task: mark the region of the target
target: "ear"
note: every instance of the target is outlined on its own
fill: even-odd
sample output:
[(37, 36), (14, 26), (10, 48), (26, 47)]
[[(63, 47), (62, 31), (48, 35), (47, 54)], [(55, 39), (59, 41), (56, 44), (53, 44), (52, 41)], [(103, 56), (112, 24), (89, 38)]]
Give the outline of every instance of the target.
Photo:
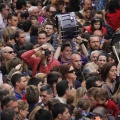
[(11, 20), (9, 19), (8, 18), (8, 23), (11, 24)]
[(16, 83), (16, 86), (20, 85), (19, 84), (18, 80)]
[(62, 117), (62, 115), (60, 114), (58, 114), (58, 119), (61, 119)]
[(19, 112), (21, 115), (23, 111), (21, 108)]

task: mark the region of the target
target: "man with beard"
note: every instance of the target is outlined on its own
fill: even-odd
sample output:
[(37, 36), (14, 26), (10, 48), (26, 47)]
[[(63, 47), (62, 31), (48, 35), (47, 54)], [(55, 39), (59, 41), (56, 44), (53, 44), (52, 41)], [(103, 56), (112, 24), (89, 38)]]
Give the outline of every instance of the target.
[(95, 35), (91, 35), (89, 39), (89, 47), (88, 54), (91, 55), (91, 52), (95, 50), (100, 50), (100, 38), (99, 37)]
[(75, 53), (76, 54), (72, 54), (70, 58), (70, 61), (75, 70), (75, 73), (77, 77), (76, 80), (78, 80), (81, 84), (83, 79), (82, 72), (82, 60), (79, 54)]

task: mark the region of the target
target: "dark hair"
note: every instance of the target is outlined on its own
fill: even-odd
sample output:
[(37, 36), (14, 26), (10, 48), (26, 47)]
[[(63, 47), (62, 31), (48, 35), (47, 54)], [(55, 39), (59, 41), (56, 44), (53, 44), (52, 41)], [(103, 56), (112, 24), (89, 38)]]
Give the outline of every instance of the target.
[(38, 85), (41, 81), (43, 84), (43, 80), (39, 78), (31, 77), (33, 78), (30, 78), (29, 82), (28, 80), (28, 85), (33, 85), (38, 86)]
[(4, 109), (1, 113), (1, 120), (14, 120), (15, 114), (15, 113), (13, 108), (8, 108)]
[(67, 108), (69, 107), (65, 104), (61, 103), (57, 103), (53, 105), (52, 111), (53, 119), (56, 119), (58, 115), (59, 114), (63, 114), (64, 113), (66, 108)]
[(26, 6), (26, 1), (24, 0), (17, 0), (16, 5), (16, 9), (20, 10), (20, 8), (21, 10), (23, 6)]
[(17, 99), (15, 97), (11, 96), (6, 96), (2, 99), (1, 104), (2, 111), (6, 105), (7, 108), (9, 106), (9, 102), (12, 101), (17, 101)]
[(62, 79), (62, 74), (58, 72), (52, 72), (48, 74), (47, 77), (47, 83), (51, 85), (53, 85), (53, 84), (58, 82), (58, 78), (60, 78), (61, 77)]
[(18, 74), (14, 74), (11, 79), (11, 84), (12, 82), (13, 87), (16, 87), (16, 82), (20, 82), (21, 81), (21, 77), (25, 76), (24, 75), (17, 73)]
[(38, 20), (37, 16), (33, 15), (31, 16), (30, 17), (30, 21), (33, 20)]
[(30, 29), (32, 25), (30, 20), (27, 20), (22, 23), (22, 29), (25, 31), (23, 32), (28, 32)]
[(48, 94), (54, 93), (54, 91), (52, 85), (48, 84), (45, 85), (40, 88), (41, 93), (42, 92), (47, 91)]
[(86, 81), (86, 85), (87, 91), (89, 88), (96, 87), (97, 87), (96, 82), (97, 81), (102, 81), (98, 73), (94, 73), (97, 75), (92, 74), (94, 75), (89, 74), (89, 77), (87, 77)]
[(9, 13), (7, 17), (7, 22), (9, 18), (11, 21), (13, 16), (15, 17), (18, 17), (18, 15), (15, 11), (14, 13)]
[(19, 30), (17, 31), (16, 31), (15, 36), (16, 37), (14, 38), (19, 37), (20, 34), (25, 33), (23, 31)]
[(93, 16), (94, 18), (96, 14), (102, 14), (103, 17), (103, 12), (100, 10), (98, 10), (93, 12)]
[(36, 112), (35, 116), (35, 120), (51, 120), (52, 116), (48, 110), (44, 109), (40, 109)]
[(107, 53), (103, 52), (99, 54), (97, 58), (97, 62), (100, 56), (105, 56), (106, 58), (106, 62), (108, 62), (108, 57)]
[(25, 44), (24, 44), (22, 48), (20, 49), (23, 50), (28, 50), (26, 51), (31, 50), (33, 49), (33, 44), (29, 42)]
[(29, 15), (28, 11), (23, 11), (25, 12), (20, 12), (20, 17), (23, 18), (27, 19), (29, 16)]
[(99, 18), (93, 18), (91, 21), (91, 29), (93, 32), (97, 29), (94, 28), (94, 24), (98, 22), (100, 22), (100, 26), (99, 30), (102, 30), (102, 20)]
[(65, 94), (66, 90), (70, 87), (68, 85), (68, 81), (67, 80), (63, 80), (61, 81), (56, 84), (56, 88), (58, 96), (61, 97)]
[(47, 32), (43, 30), (42, 30), (38, 32), (38, 36), (40, 34), (45, 34), (47, 37)]
[(2, 10), (6, 7), (6, 3), (0, 3), (0, 12), (2, 12)]
[(46, 22), (44, 26), (49, 25), (53, 26), (53, 23), (49, 22)]
[(101, 70), (102, 71), (101, 74), (102, 79), (105, 81), (109, 72), (111, 68), (111, 67), (116, 66), (114, 63), (108, 62), (106, 63), (105, 63)]
[(61, 51), (63, 52), (66, 47), (71, 47), (71, 44), (67, 42), (68, 43), (64, 43), (61, 47)]
[(30, 33), (31, 37), (32, 35), (36, 35), (37, 37), (38, 33), (38, 29), (41, 27), (38, 25), (32, 25)]

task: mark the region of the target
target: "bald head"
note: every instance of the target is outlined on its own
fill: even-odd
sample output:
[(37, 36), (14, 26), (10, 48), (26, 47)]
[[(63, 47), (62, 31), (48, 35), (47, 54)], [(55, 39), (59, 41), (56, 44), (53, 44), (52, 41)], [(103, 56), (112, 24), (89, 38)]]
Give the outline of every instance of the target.
[(70, 58), (71, 63), (75, 70), (76, 69), (80, 69), (82, 65), (82, 61), (80, 55), (78, 54), (72, 54)]

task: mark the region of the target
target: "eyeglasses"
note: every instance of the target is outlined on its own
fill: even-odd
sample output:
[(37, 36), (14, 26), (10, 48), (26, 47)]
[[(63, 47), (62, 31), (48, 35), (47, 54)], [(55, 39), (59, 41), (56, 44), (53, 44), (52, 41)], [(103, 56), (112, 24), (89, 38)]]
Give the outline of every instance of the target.
[(8, 11), (10, 10), (8, 9), (4, 9)]
[(8, 54), (16, 53), (13, 51), (9, 51), (4, 53), (10, 53)]
[(74, 68), (73, 70), (71, 70), (67, 73), (74, 73), (75, 72)]

